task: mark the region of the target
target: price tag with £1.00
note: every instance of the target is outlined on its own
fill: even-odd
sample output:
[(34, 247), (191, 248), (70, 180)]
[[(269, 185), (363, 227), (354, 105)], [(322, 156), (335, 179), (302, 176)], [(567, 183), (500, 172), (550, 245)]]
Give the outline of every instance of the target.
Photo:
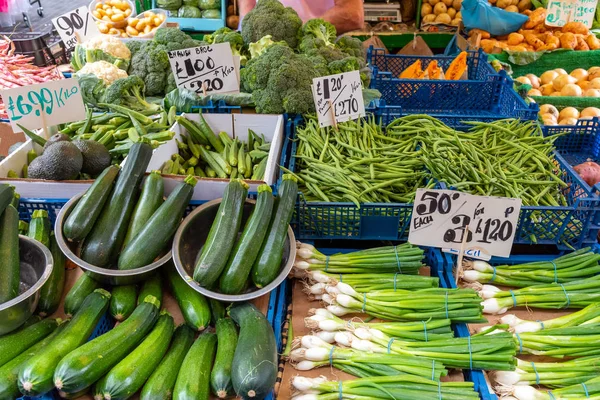
[(60, 36), (67, 50), (73, 49), (78, 42), (81, 43), (88, 41), (88, 40), (101, 35), (93, 19), (90, 14), (87, 6), (83, 6), (78, 8), (53, 19), (52, 22)]
[[(454, 252), (460, 251), (462, 247), (465, 254), (477, 258), (487, 259), (491, 256), (509, 257), (515, 235), (522, 202), (520, 199), (485, 196), (477, 196), (452, 190), (418, 189), (414, 204), (409, 237), (409, 242), (418, 245), (450, 249)], [(468, 232), (463, 249), (463, 238), (468, 226)]]
[(314, 101), (317, 112), (318, 120), (321, 127), (336, 125), (337, 123), (356, 119), (365, 115), (365, 111), (362, 93), (362, 85), (359, 71), (352, 71), (350, 72), (322, 77), (314, 78), (312, 88)]

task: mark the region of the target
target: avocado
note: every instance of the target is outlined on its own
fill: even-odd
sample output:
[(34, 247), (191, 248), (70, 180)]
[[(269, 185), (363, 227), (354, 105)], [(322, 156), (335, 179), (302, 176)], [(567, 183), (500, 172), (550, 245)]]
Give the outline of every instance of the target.
[(54, 143), (46, 149), (43, 155), (34, 159), (28, 168), (28, 176), (33, 179), (62, 180), (75, 179), (80, 172), (83, 164), (83, 157), (80, 151), (73, 143), (66, 141), (60, 141)]
[(76, 140), (71, 142), (81, 151), (83, 158), (82, 172), (94, 176), (98, 175), (111, 164), (111, 156), (105, 146), (95, 141), (89, 140)]
[(58, 133), (53, 135), (48, 139), (43, 148), (44, 151), (50, 146), (55, 143), (63, 141), (70, 141), (70, 137), (64, 134)]

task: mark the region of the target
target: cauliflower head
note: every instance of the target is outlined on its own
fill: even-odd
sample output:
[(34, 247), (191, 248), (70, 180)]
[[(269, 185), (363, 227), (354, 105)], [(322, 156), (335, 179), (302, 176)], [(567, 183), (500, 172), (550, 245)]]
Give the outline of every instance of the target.
[(86, 63), (83, 68), (78, 71), (79, 74), (93, 74), (104, 82), (107, 86), (111, 84), (118, 79), (127, 78), (128, 76), (127, 72), (110, 63), (106, 61), (97, 61), (92, 63)]
[(127, 60), (131, 59), (131, 51), (122, 41), (117, 38), (112, 36), (102, 35), (103, 36), (96, 37), (90, 40), (85, 43), (85, 47), (88, 49), (98, 49), (103, 51), (108, 54), (112, 55), (113, 57)]

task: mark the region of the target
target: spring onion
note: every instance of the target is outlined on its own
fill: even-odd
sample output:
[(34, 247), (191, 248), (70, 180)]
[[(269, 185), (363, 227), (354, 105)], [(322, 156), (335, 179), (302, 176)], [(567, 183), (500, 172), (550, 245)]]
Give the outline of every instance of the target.
[(515, 334), (514, 341), (518, 348), (520, 353), (526, 354), (541, 355), (558, 358), (566, 356), (573, 357), (582, 357), (600, 355), (600, 324), (590, 324), (574, 327), (546, 329), (536, 332), (527, 332), (520, 334)]
[(537, 389), (531, 386), (525, 385), (518, 385), (503, 387), (501, 386), (496, 389), (503, 395), (503, 400), (505, 394), (513, 396), (518, 400), (581, 400), (585, 399), (600, 400), (600, 376), (587, 381), (551, 391)]
[(600, 303), (593, 303), (576, 312), (552, 319), (544, 321), (531, 321), (521, 319), (511, 314), (503, 316), (499, 321), (503, 324), (507, 324), (512, 332), (520, 333), (529, 332), (535, 332), (544, 329), (579, 326), (589, 324), (600, 323)]
[(344, 282), (354, 287), (357, 291), (366, 292), (377, 290), (394, 289), (416, 289), (435, 288), (439, 287), (439, 278), (419, 275), (410, 275), (395, 273), (351, 274), (333, 274), (324, 272), (319, 270), (313, 271), (309, 270), (300, 276), (307, 279), (311, 282), (335, 285), (339, 282)]

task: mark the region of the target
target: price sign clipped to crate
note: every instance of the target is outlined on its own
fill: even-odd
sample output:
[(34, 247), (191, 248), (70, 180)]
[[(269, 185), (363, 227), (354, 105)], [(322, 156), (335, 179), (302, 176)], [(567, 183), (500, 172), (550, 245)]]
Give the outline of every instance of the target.
[(14, 132), (23, 132), (19, 125), (31, 130), (41, 128), (45, 130), (48, 126), (52, 126), (63, 123), (86, 119), (86, 112), (79, 85), (76, 78), (46, 82), (41, 84), (19, 87), (0, 91), (0, 95), (4, 101), (9, 118)]
[(171, 68), (174, 74), (177, 86), (204, 95), (215, 93), (239, 92), (239, 73), (236, 72), (236, 67), (229, 43), (220, 43), (211, 45), (168, 52)]
[(101, 35), (95, 23), (90, 14), (87, 6), (83, 6), (66, 13), (56, 18), (52, 19), (52, 22), (60, 36), (67, 50), (72, 50), (77, 43), (82, 43)]
[(356, 119), (365, 115), (365, 111), (362, 93), (362, 85), (359, 71), (352, 71), (350, 72), (316, 78), (313, 79), (312, 92), (319, 123), (321, 127), (332, 126), (336, 126), (338, 122), (342, 122)]
[(586, 27), (591, 29), (594, 19), (598, 0), (552, 0), (548, 3), (545, 24), (549, 26), (561, 27), (570, 22), (582, 22)]
[(453, 253), (462, 253), (471, 257), (483, 259), (488, 259), (492, 256), (509, 257), (515, 235), (522, 202), (520, 199), (472, 195), (452, 190), (418, 189), (413, 209), (409, 238), (409, 242), (413, 244), (441, 248)]

